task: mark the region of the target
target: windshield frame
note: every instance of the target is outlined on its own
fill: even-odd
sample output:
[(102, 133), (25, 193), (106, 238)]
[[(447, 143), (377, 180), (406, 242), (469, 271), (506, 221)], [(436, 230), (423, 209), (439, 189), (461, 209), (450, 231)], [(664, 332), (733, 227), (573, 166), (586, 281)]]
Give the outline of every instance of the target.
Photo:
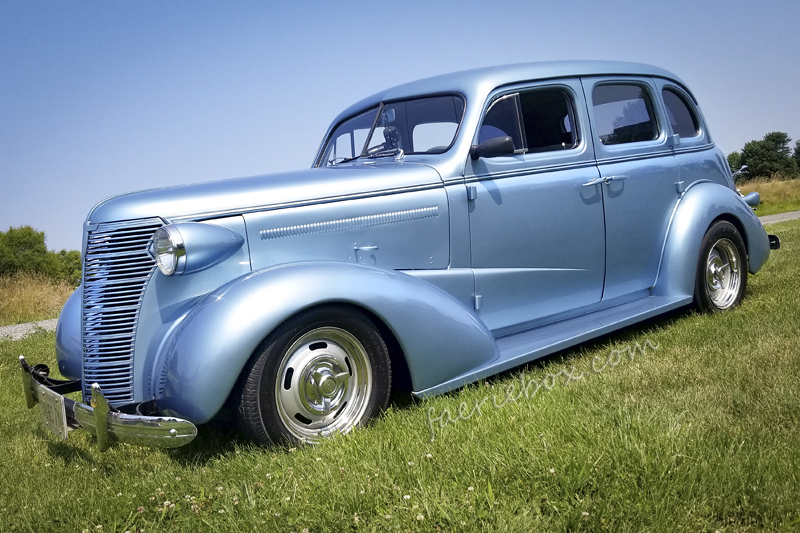
[[(433, 93), (381, 101), (356, 112), (344, 118), (330, 128), (328, 133), (322, 144), (314, 167), (328, 167), (367, 157), (381, 157), (396, 154), (401, 151), (406, 155), (420, 156), (431, 155), (440, 155), (449, 151), (455, 143), (461, 131), (466, 114), (467, 98), (460, 92), (444, 92), (442, 93)], [(406, 151), (401, 147), (384, 147), (371, 154), (367, 152), (376, 134), (376, 130), (381, 128), (380, 124), (383, 110), (395, 104), (430, 99), (440, 98), (442, 97), (451, 97), (460, 100), (460, 114), (457, 118), (456, 126), (448, 145), (435, 148), (442, 148), (436, 152), (426, 151)], [(351, 157), (336, 158), (339, 161), (328, 160), (331, 154), (335, 149), (337, 137), (348, 132), (338, 133), (342, 127), (351, 121), (370, 113), (374, 113), (371, 126), (361, 146), (361, 151)], [(434, 121), (430, 122), (420, 122), (413, 127), (423, 124), (453, 123), (446, 121)]]

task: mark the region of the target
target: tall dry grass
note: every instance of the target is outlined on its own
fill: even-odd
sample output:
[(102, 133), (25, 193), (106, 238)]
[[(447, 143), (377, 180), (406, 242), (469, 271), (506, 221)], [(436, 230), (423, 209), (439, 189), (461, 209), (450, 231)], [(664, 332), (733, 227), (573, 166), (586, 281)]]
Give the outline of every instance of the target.
[(57, 318), (58, 314), (69, 296), (74, 291), (74, 287), (65, 282), (56, 281), (39, 274), (21, 273), (15, 275), (0, 277), (0, 326)]
[(758, 216), (773, 214), (790, 211), (800, 210), (800, 180), (775, 180), (759, 178), (748, 182), (738, 187), (744, 195), (754, 191), (758, 191), (761, 198), (761, 203), (757, 211)]

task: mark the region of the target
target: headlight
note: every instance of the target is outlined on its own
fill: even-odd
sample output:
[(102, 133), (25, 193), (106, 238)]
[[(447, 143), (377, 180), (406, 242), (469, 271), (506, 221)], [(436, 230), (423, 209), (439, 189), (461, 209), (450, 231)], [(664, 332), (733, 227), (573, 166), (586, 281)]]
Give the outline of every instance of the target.
[(167, 225), (162, 227), (155, 231), (152, 244), (149, 251), (163, 274), (168, 276), (194, 273), (208, 268), (230, 257), (241, 248), (244, 242), (244, 237), (232, 230), (222, 226), (206, 223), (187, 222)]
[(150, 252), (155, 259), (158, 266), (162, 273), (169, 276), (177, 273), (179, 276), (184, 271), (186, 263), (186, 257), (185, 244), (181, 235), (177, 228), (173, 226), (166, 226), (156, 230), (151, 247)]

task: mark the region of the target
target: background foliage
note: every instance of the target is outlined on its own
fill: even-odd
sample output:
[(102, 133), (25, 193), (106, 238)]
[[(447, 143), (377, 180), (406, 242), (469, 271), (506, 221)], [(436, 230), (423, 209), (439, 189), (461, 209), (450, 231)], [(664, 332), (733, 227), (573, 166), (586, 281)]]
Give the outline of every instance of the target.
[(728, 155), (728, 161), (732, 171), (737, 172), (745, 166), (749, 167), (736, 176), (737, 183), (741, 184), (758, 178), (765, 179), (797, 179), (800, 175), (800, 140), (795, 143), (793, 151), (790, 147), (791, 139), (785, 132), (772, 132), (765, 135), (762, 140), (754, 140), (746, 143), (741, 152), (735, 151)]
[(73, 286), (77, 286), (81, 278), (81, 260), (79, 252), (63, 250), (59, 252), (47, 251), (44, 232), (37, 231), (28, 225), (15, 228), (11, 227), (7, 232), (0, 232), (0, 278), (20, 274), (38, 274), (56, 281), (65, 282)]

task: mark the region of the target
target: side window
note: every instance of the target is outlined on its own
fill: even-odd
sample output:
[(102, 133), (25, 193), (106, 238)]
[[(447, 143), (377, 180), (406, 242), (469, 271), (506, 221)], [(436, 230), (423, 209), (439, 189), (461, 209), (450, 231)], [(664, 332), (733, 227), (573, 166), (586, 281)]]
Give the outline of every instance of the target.
[(528, 152), (534, 153), (568, 149), (574, 148), (578, 143), (577, 133), (572, 126), (574, 119), (574, 109), (571, 98), (562, 88), (548, 88), (521, 93), (520, 97), (526, 141)]
[(596, 86), (593, 90), (593, 105), (594, 125), (600, 141), (605, 145), (611, 145), (654, 140), (658, 138), (658, 127), (648, 93), (643, 86), (632, 84), (606, 84)]
[(683, 138), (689, 138), (696, 137), (700, 134), (699, 123), (690, 106), (683, 96), (671, 89), (666, 88), (662, 90), (662, 95), (673, 132)]
[(579, 141), (577, 132), (573, 126), (575, 119), (573, 101), (564, 90), (559, 88), (548, 88), (528, 91), (505, 96), (494, 102), (487, 113), (479, 133), (479, 143), (492, 138), (508, 136), (512, 137), (517, 151), (532, 153), (569, 149), (576, 147)]
[(520, 125), (519, 94), (513, 94), (504, 96), (492, 103), (485, 116), (479, 132), (478, 144), (493, 138), (510, 136), (512, 138), (516, 150), (520, 150), (524, 149), (523, 139)]

